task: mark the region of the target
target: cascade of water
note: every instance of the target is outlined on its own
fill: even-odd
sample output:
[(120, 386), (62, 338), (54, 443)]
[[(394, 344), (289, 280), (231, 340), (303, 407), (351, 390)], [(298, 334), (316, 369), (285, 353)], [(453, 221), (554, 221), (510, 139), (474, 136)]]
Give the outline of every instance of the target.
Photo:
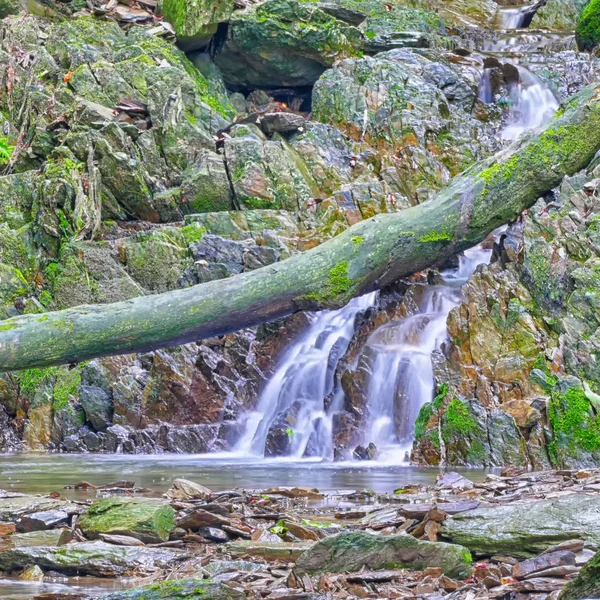
[(535, 75), (523, 67), (518, 67), (520, 77), (518, 84), (514, 84), (511, 94), (513, 101), (508, 118), (508, 123), (501, 133), (501, 138), (510, 141), (517, 139), (523, 132), (540, 127), (549, 121), (559, 108), (559, 103), (551, 90)]
[(494, 100), (492, 83), (490, 75), (490, 69), (483, 69), (479, 86), (478, 91), (478, 99), (483, 102), (487, 104), (491, 104)]
[(500, 11), (501, 19), (501, 27), (504, 29), (518, 29), (524, 27), (526, 19), (531, 15), (531, 6), (522, 6), (517, 8), (504, 9)]
[(368, 395), (368, 421), (365, 431), (364, 443), (373, 442), (377, 445), (382, 460), (391, 459), (402, 459), (412, 444), (415, 422), (422, 405), (433, 398), (435, 384), (432, 363), (432, 352), (440, 347), (447, 338), (446, 322), (450, 311), (460, 303), (462, 286), (474, 272), (479, 264), (488, 263), (491, 256), (491, 250), (478, 246), (467, 251), (460, 259), (459, 268), (442, 272), (440, 284), (424, 286), (417, 313), (398, 321), (393, 322), (375, 331), (368, 340), (366, 347), (372, 355), (372, 373)]
[(256, 409), (245, 416), (244, 431), (234, 451), (248, 455), (263, 456), (269, 430), (279, 415), (293, 408), (295, 421), (291, 441), (291, 455), (300, 458), (304, 455), (310, 441), (312, 454), (323, 457), (332, 457), (332, 446), (331, 423), (332, 411), (325, 408), (325, 399), (333, 391), (335, 369), (339, 358), (344, 354), (354, 333), (354, 325), (357, 314), (373, 305), (376, 297), (376, 292), (352, 300), (348, 305), (338, 311), (323, 311), (313, 316), (313, 322), (309, 329), (287, 352), (262, 393)]

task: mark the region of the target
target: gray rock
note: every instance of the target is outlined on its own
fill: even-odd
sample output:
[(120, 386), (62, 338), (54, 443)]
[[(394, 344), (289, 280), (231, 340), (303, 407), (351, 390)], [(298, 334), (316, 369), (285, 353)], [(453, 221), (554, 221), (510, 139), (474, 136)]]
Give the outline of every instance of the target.
[(524, 579), (533, 574), (552, 568), (566, 566), (574, 566), (576, 561), (576, 557), (574, 553), (570, 551), (556, 551), (558, 552), (545, 553), (537, 557), (526, 560), (515, 565), (512, 570), (512, 576), (516, 579)]
[(29, 532), (47, 530), (62, 526), (67, 524), (69, 519), (69, 515), (66, 511), (58, 509), (51, 510), (33, 513), (23, 516), (19, 521), (17, 527), (18, 531), (25, 533)]
[(218, 543), (226, 543), (230, 541), (229, 535), (223, 531), (215, 527), (200, 527), (198, 530), (199, 535), (211, 541)]
[(167, 491), (167, 497), (171, 499), (188, 501), (195, 499), (204, 499), (212, 494), (212, 490), (194, 482), (183, 479), (177, 479), (173, 481), (171, 488)]
[(465, 490), (473, 489), (473, 482), (456, 472), (448, 472), (439, 477), (438, 476), (437, 486), (442, 489)]
[(176, 598), (183, 600), (235, 600), (245, 598), (244, 594), (224, 584), (202, 580), (189, 579), (185, 580), (173, 580), (160, 582), (135, 588), (125, 591), (113, 593), (99, 600), (170, 600)]
[(321, 572), (345, 572), (358, 571), (364, 567), (368, 569), (380, 569), (389, 568), (392, 563), (395, 567), (422, 570), (431, 567), (440, 567), (446, 576), (464, 579), (470, 575), (471, 556), (468, 550), (462, 546), (422, 541), (408, 535), (398, 535), (382, 536), (359, 532), (341, 533), (318, 542), (307, 551), (301, 555), (296, 564), (299, 571), (312, 573)]
[(133, 547), (117, 546), (98, 541), (70, 544), (56, 548), (47, 546), (25, 547), (0, 551), (0, 570), (13, 572), (37, 565), (44, 569), (54, 570), (61, 573), (100, 576), (119, 576), (136, 571), (143, 573), (151, 573), (160, 568), (168, 568), (185, 559), (188, 555), (184, 552), (163, 548)]
[(364, 22), (367, 17), (365, 13), (331, 2), (320, 2), (316, 4), (319, 9), (337, 19), (356, 26)]
[(229, 525), (231, 524), (229, 520), (220, 515), (198, 508), (185, 515), (178, 520), (177, 525), (184, 529), (197, 530), (202, 527), (208, 527), (225, 525)]
[(445, 521), (440, 532), (443, 537), (468, 548), (473, 552), (485, 554), (505, 554), (511, 556), (526, 558), (538, 554), (558, 542), (578, 538), (600, 546), (600, 496), (570, 495), (554, 499), (544, 500), (523, 504), (511, 504), (478, 509), (456, 515)]
[(14, 497), (0, 498), (0, 521), (6, 521), (17, 522), (25, 516), (32, 515), (36, 513), (41, 514), (57, 511), (63, 512), (68, 515), (72, 515), (82, 512), (82, 509), (76, 505), (64, 500), (53, 499), (51, 498), (23, 495)]
[(112, 418), (114, 409), (113, 402), (109, 395), (101, 387), (85, 386), (82, 385), (80, 389), (80, 401), (85, 413), (87, 421), (98, 431), (104, 432), (112, 423)]
[(105, 449), (110, 452), (116, 452), (129, 438), (129, 430), (120, 425), (113, 425), (106, 430)]
[(272, 113), (266, 113), (261, 117), (260, 124), (264, 133), (269, 134), (276, 132), (288, 132), (295, 131), (305, 126), (306, 122), (306, 119), (300, 115), (287, 112), (276, 112)]

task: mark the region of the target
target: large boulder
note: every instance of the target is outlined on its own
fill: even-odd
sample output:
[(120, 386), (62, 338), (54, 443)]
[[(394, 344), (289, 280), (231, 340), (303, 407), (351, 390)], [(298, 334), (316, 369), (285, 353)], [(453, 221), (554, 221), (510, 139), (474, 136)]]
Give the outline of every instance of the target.
[(470, 551), (482, 554), (501, 554), (525, 558), (539, 554), (549, 547), (561, 542), (573, 539), (583, 539), (595, 546), (600, 545), (600, 496), (571, 495), (558, 498), (518, 504), (501, 505), (488, 508), (482, 508), (456, 515), (444, 522), (440, 533), (444, 538), (467, 547)]
[(171, 506), (160, 500), (146, 499), (133, 499), (109, 498), (95, 503), (82, 517), (79, 522), (82, 532), (89, 538), (96, 538), (101, 534), (124, 535), (136, 538), (147, 543), (156, 543), (167, 541), (175, 526), (174, 512)]
[(318, 4), (299, 0), (267, 0), (257, 6), (250, 6), (244, 10), (234, 12), (229, 23), (228, 33), (224, 48), (216, 58), (217, 64), (223, 72), (226, 83), (233, 88), (263, 88), (287, 86), (311, 86), (325, 70), (341, 57), (358, 55), (363, 40), (360, 31), (320, 9)]
[(470, 575), (471, 555), (465, 547), (443, 543), (421, 541), (409, 535), (397, 535), (383, 536), (360, 532), (339, 534), (325, 539), (317, 543), (300, 556), (296, 563), (298, 570), (312, 573), (321, 572), (347, 572), (358, 571), (364, 567), (368, 569), (381, 569), (404, 568), (422, 570), (432, 567), (440, 567), (446, 576), (464, 579)]
[(244, 594), (222, 583), (218, 583), (205, 580), (184, 579), (164, 581), (131, 589), (126, 591), (116, 592), (102, 598), (99, 600), (169, 600), (177, 598), (183, 600), (231, 600), (245, 598)]
[(588, 0), (550, 0), (535, 15), (532, 22), (531, 27), (536, 29), (545, 28), (558, 29), (571, 31), (575, 28), (578, 16), (583, 7), (587, 4)]
[(234, 0), (221, 0), (217, 2), (210, 0), (161, 0), (160, 7), (166, 20), (172, 24), (176, 31), (178, 44), (185, 52), (203, 48), (207, 45), (212, 37), (216, 32), (219, 23), (228, 21), (234, 7)]
[(600, 0), (590, 0), (586, 6), (582, 10), (579, 16), (576, 27), (576, 39), (578, 48), (583, 51), (591, 51), (597, 46), (600, 41)]
[[(477, 158), (497, 149), (497, 141), (493, 138), (491, 126), (474, 118), (471, 113), (476, 97), (477, 83), (454, 65), (437, 62), (410, 50), (397, 49), (370, 57), (352, 58), (339, 61), (318, 80), (313, 89), (313, 115), (318, 120), (337, 127), (353, 139), (366, 140), (372, 147), (386, 150), (382, 157), (381, 176), (391, 189), (405, 197), (413, 204), (428, 198), (423, 191), (417, 192), (420, 188), (439, 188), (446, 184), (452, 176), (463, 170)], [(394, 155), (394, 160), (389, 160), (390, 152)]]
[(184, 552), (163, 548), (155, 548), (127, 546), (118, 546), (98, 541), (93, 542), (73, 543), (57, 547), (43, 546), (21, 547), (0, 551), (0, 570), (8, 572), (15, 572), (36, 565), (42, 568), (66, 574), (89, 575), (103, 577), (122, 576), (133, 572), (151, 573), (157, 570), (172, 567), (189, 556)]

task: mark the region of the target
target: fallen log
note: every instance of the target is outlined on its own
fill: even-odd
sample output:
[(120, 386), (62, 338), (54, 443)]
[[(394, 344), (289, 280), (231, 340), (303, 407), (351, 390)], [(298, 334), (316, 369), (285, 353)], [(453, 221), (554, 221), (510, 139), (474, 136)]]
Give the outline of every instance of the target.
[(341, 307), (352, 298), (381, 288), (403, 277), (441, 263), (451, 256), (481, 241), (494, 229), (513, 220), (540, 197), (559, 184), (565, 175), (571, 175), (587, 166), (600, 148), (600, 87), (592, 85), (567, 101), (543, 132), (471, 167), (431, 200), (398, 213), (379, 215), (357, 224), (335, 238), (307, 252), (258, 270), (184, 289), (107, 305), (83, 306), (52, 313), (16, 317), (0, 323), (0, 372), (75, 362), (100, 356), (152, 350), (224, 334), (279, 318), (298, 311)]

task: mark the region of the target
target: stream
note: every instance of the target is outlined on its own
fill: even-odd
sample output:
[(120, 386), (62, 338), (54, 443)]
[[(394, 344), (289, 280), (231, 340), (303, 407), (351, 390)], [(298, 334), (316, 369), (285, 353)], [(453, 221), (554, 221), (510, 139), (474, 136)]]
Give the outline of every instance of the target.
[[(327, 495), (317, 502), (335, 506), (337, 491), (370, 490), (383, 494), (408, 484), (434, 484), (440, 469), (409, 466), (408, 459), (414, 436), (414, 424), (423, 404), (433, 399), (436, 384), (431, 360), (432, 352), (439, 350), (447, 339), (446, 324), (450, 311), (461, 303), (461, 287), (480, 265), (489, 263), (492, 252), (487, 246), (477, 246), (464, 254), (456, 268), (442, 271), (434, 284), (427, 285), (413, 314), (378, 328), (370, 336), (363, 351), (368, 353), (371, 367), (361, 445), (375, 444), (378, 454), (373, 460), (332, 462), (336, 452), (333, 443), (334, 415), (343, 410), (343, 393), (336, 381), (336, 368), (353, 338), (357, 317), (378, 302), (377, 292), (355, 299), (342, 309), (311, 314), (311, 326), (288, 349), (262, 393), (255, 408), (242, 416), (241, 432), (232, 452), (197, 455), (147, 455), (9, 454), (0, 456), (0, 489), (11, 492), (45, 494), (54, 490), (73, 500), (92, 500), (96, 493), (65, 489), (82, 480), (103, 486), (119, 480), (133, 481), (151, 496), (161, 496), (177, 478), (189, 479), (215, 491), (235, 489), (261, 490), (283, 486), (305, 486), (318, 489)], [(524, 132), (545, 125), (560, 105), (549, 86), (522, 64), (517, 52), (523, 52), (524, 36), (522, 27), (525, 7), (501, 10), (502, 37), (485, 47), (483, 52), (515, 67), (519, 80), (507, 86), (510, 99), (507, 119), (498, 135), (506, 144), (518, 139)], [(94, 598), (135, 584), (124, 579), (67, 578), (39, 583), (0, 578), (0, 600), (27, 600), (36, 594), (80, 592)], [(289, 436), (283, 458), (271, 449), (269, 434), (292, 414), (294, 423), (285, 430)], [(479, 98), (488, 104), (494, 101), (489, 69), (482, 69)], [(475, 482), (482, 482), (489, 471), (482, 469), (453, 469)], [(532, 34), (533, 46), (543, 45), (543, 39)]]

